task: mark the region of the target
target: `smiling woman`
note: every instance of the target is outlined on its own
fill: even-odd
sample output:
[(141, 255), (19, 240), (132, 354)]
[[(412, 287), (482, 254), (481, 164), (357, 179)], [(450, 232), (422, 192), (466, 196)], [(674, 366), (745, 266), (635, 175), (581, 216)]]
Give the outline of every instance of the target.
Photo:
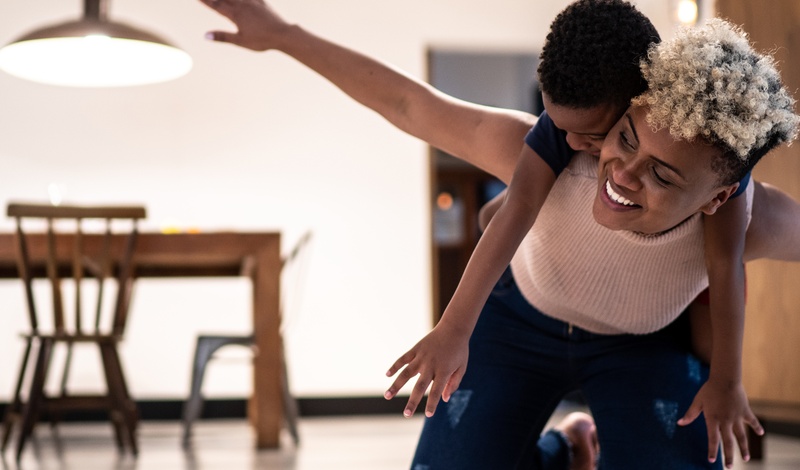
[(625, 230), (647, 234), (657, 234), (673, 228), (693, 215), (700, 213), (713, 214), (720, 205), (726, 201), (737, 188), (738, 183), (721, 186), (719, 174), (712, 169), (712, 162), (724, 151), (716, 146), (682, 140), (676, 140), (666, 128), (654, 132), (646, 121), (648, 111), (647, 107), (633, 106), (611, 130), (602, 147), (598, 169), (598, 185), (593, 207), (593, 216), (598, 223), (612, 230)]
[[(737, 183), (722, 180), (717, 162), (731, 157), (727, 147), (651, 128), (644, 117), (657, 103), (631, 108), (613, 130), (612, 142), (602, 148), (601, 163), (589, 152), (570, 154), (564, 134), (545, 113), (531, 130), (534, 118), (523, 113), (480, 106), (450, 97), (378, 61), (321, 38), (284, 20), (261, 0), (201, 0), (236, 24), (236, 33), (213, 31), (209, 38), (257, 50), (277, 49), (306, 65), (404, 131), (512, 182), (505, 200), (484, 233), (453, 298), (436, 327), (390, 366), (387, 376), (398, 375), (385, 394), (390, 400), (408, 381), (417, 380), (403, 414), (411, 417), (429, 388), (425, 423), (412, 468), (567, 468), (571, 441), (559, 432), (548, 432), (534, 445), (554, 407), (570, 390), (582, 391), (597, 422), (603, 468), (626, 469), (650, 467), (693, 469), (720, 467), (715, 437), (702, 420), (678, 420), (708, 380), (708, 369), (688, 350), (686, 322), (674, 320), (707, 283), (701, 214), (712, 211)], [(643, 53), (654, 40), (652, 24), (629, 3), (619, 0), (578, 0), (555, 19), (567, 34), (547, 37), (564, 45), (580, 44), (587, 63), (603, 54), (601, 62), (627, 48), (609, 47), (613, 40), (636, 43)], [(759, 429), (753, 414), (738, 413), (736, 430), (723, 429), (727, 457), (735, 436), (739, 443), (745, 424)], [(724, 45), (731, 61), (740, 65), (760, 57), (750, 50), (735, 50)], [(593, 203), (599, 197), (604, 217), (625, 230), (614, 230), (594, 222)], [(565, 131), (592, 136), (604, 135), (607, 129), (573, 127)], [(752, 113), (743, 113), (744, 118), (773, 129), (775, 123)], [(675, 43), (655, 47), (659, 52), (693, 40), (685, 32)], [(780, 121), (792, 130), (797, 124), (797, 117), (789, 110)], [(711, 39), (726, 40), (726, 29), (709, 26)], [(624, 61), (634, 77), (641, 78), (636, 59)], [(592, 73), (575, 75), (593, 84), (602, 82)], [(629, 99), (644, 91), (641, 87), (616, 109), (623, 115)], [(699, 64), (680, 73), (705, 73)], [(592, 458), (591, 443), (577, 450)], [(768, 94), (784, 91), (779, 82)], [(749, 184), (744, 199), (750, 200), (753, 190)], [(560, 61), (564, 56), (558, 53), (547, 61)], [(587, 469), (593, 465), (591, 458), (583, 460)], [(664, 220), (648, 218), (658, 212)]]

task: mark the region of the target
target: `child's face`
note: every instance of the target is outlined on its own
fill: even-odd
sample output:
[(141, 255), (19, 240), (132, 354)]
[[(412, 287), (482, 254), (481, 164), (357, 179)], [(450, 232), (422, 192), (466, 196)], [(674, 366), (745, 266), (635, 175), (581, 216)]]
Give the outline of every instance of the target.
[(593, 206), (593, 214), (596, 221), (602, 225), (613, 230), (626, 230), (652, 234), (671, 229), (697, 212), (712, 213), (729, 197), (737, 185), (719, 186), (719, 177), (710, 164), (720, 150), (704, 143), (675, 140), (665, 128), (655, 133), (645, 120), (647, 109), (642, 107), (631, 107), (610, 131), (603, 145), (598, 167), (598, 187)]
[(552, 103), (547, 94), (543, 94), (543, 102), (546, 110), (556, 127), (567, 133), (566, 139), (569, 146), (576, 151), (584, 151), (598, 157), (603, 141), (608, 132), (617, 121), (625, 110), (609, 104), (601, 105), (589, 108), (574, 108)]

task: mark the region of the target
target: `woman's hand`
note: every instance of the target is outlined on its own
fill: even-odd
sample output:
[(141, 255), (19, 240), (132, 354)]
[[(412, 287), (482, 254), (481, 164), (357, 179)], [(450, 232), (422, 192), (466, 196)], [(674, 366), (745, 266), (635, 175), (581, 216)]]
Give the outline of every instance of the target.
[(458, 331), (444, 326), (440, 323), (411, 349), (400, 357), (391, 367), (386, 374), (389, 378), (402, 369), (402, 370), (385, 394), (385, 399), (391, 399), (414, 376), (419, 375), (404, 412), (404, 416), (408, 417), (412, 416), (429, 386), (431, 387), (425, 411), (427, 417), (434, 415), (440, 397), (446, 402), (459, 386), (467, 367), (470, 331)]
[(204, 4), (231, 20), (237, 26), (238, 32), (211, 31), (205, 35), (214, 41), (231, 43), (251, 50), (260, 51), (277, 48), (284, 33), (290, 25), (284, 20), (268, 5), (262, 0), (199, 0)]

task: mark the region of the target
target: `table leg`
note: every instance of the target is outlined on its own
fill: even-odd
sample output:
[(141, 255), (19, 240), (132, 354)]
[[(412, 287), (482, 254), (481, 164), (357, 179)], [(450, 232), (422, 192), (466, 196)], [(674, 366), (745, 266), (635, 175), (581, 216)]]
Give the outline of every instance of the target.
[(257, 448), (277, 448), (283, 420), (281, 377), (282, 379), (279, 300), (280, 292), (280, 274), (281, 264), (279, 238), (262, 248), (256, 255), (253, 277), (253, 322), (255, 341), (257, 351), (253, 362), (254, 384), (253, 396), (250, 402), (250, 418), (255, 420), (256, 442)]

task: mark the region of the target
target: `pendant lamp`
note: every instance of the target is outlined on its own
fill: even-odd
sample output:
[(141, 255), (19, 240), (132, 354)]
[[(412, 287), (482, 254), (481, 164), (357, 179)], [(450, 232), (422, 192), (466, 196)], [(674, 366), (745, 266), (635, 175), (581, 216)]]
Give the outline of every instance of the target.
[(168, 81), (184, 75), (191, 69), (192, 61), (188, 54), (156, 35), (128, 25), (107, 20), (107, 0), (84, 0), (84, 17), (78, 20), (45, 27), (26, 34), (0, 49), (0, 69), (14, 76), (37, 82), (54, 85), (81, 87), (113, 87), (139, 85)]

